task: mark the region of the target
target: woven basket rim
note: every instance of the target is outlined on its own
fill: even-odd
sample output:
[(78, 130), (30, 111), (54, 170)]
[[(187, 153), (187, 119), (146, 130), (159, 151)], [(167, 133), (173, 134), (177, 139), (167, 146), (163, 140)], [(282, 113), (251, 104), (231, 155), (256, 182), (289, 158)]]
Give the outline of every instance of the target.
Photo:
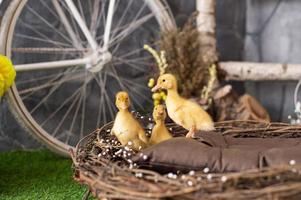
[[(187, 198), (202, 194), (202, 198), (210, 199), (212, 198), (247, 199), (251, 196), (253, 199), (268, 191), (274, 195), (291, 197), (294, 195), (301, 195), (301, 165), (283, 165), (275, 167), (266, 167), (259, 169), (248, 170), (241, 172), (210, 173), (211, 180), (208, 180), (208, 174), (196, 171), (194, 176), (186, 180), (175, 180), (167, 178), (166, 176), (150, 170), (139, 170), (141, 169), (132, 170), (122, 167), (118, 167), (115, 163), (105, 159), (99, 161), (106, 164), (94, 168), (90, 165), (92, 161), (99, 164), (95, 159), (95, 155), (91, 155), (82, 152), (90, 140), (96, 139), (98, 134), (112, 127), (113, 122), (109, 122), (81, 139), (76, 146), (74, 154), (72, 155), (75, 171), (75, 179), (80, 182), (88, 186), (94, 196), (99, 197), (129, 199), (149, 199), (171, 197)], [(259, 130), (273, 130), (270, 132), (293, 130), (301, 134), (301, 126), (297, 125), (292, 125), (284, 123), (267, 123), (248, 120), (250, 121), (228, 121), (215, 123), (220, 126), (236, 123), (244, 123), (253, 124), (259, 126)], [(241, 189), (240, 181), (245, 181), (252, 185), (251, 190), (254, 190), (254, 194), (247, 194), (245, 189)], [(145, 189), (138, 190), (137, 184), (143, 185), (141, 187), (150, 188), (150, 191), (141, 192)], [(162, 188), (165, 184), (168, 190), (163, 192), (155, 186), (157, 183)], [(114, 169), (116, 174), (121, 174), (117, 176), (107, 172), (108, 169)], [(95, 176), (95, 173), (109, 173), (103, 177)], [(270, 185), (264, 179), (270, 179), (276, 182)], [(135, 177), (138, 172), (146, 176), (143, 178)], [(256, 188), (256, 184), (262, 185), (267, 187)], [(158, 177), (159, 183), (154, 182), (154, 177)], [(197, 177), (202, 177), (202, 181), (196, 182)], [(188, 181), (193, 181), (193, 185), (187, 186)], [(111, 182), (111, 179), (117, 180), (121, 177), (120, 181)], [(231, 188), (231, 193), (223, 188)], [(271, 137), (279, 137), (279, 135), (275, 136), (271, 135)], [(282, 177), (278, 180), (276, 180), (278, 176)], [(219, 131), (223, 127), (218, 127)], [(120, 189), (124, 187), (128, 190)], [(227, 134), (232, 135), (229, 131)]]

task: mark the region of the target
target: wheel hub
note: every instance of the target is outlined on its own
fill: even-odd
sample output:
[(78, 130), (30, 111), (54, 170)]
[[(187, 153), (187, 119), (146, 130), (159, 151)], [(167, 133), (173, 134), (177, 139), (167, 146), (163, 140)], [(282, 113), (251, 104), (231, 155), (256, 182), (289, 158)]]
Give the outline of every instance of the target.
[(92, 57), (92, 61), (91, 63), (86, 65), (86, 67), (90, 72), (95, 73), (96, 73), (102, 70), (105, 65), (106, 64), (112, 60), (112, 54), (108, 51), (104, 51), (106, 52), (99, 52), (93, 53)]

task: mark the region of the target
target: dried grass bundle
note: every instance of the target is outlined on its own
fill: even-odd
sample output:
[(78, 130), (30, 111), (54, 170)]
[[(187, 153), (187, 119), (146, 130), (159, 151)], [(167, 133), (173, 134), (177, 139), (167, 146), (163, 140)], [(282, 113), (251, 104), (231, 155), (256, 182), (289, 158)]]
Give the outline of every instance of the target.
[(203, 49), (200, 42), (200, 34), (195, 23), (196, 19), (198, 13), (196, 11), (189, 19), (182, 29), (178, 29), (168, 30), (162, 33), (159, 41), (158, 42), (160, 49), (166, 52), (166, 57), (168, 66), (165, 72), (174, 74), (179, 82), (179, 90), (180, 94), (188, 98), (193, 97), (201, 97), (202, 88), (207, 84), (209, 77), (208, 69), (213, 63), (211, 61), (215, 59), (205, 59), (205, 53), (201, 50)]

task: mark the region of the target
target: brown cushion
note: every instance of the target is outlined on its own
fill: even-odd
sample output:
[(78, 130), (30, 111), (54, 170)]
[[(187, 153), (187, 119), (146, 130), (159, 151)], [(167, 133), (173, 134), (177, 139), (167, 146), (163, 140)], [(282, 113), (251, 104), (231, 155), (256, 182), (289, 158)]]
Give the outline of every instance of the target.
[(215, 148), (201, 142), (196, 141), (196, 140), (179, 137), (180, 138), (175, 138), (165, 141), (146, 149), (132, 159), (141, 167), (146, 168), (150, 168), (157, 171), (161, 173), (181, 171), (198, 170), (203, 170), (206, 166), (213, 171), (220, 171), (220, 148)]
[(246, 145), (236, 144), (238, 145), (233, 145), (226, 147), (229, 149), (247, 149), (253, 151), (254, 149), (257, 153), (257, 150), (261, 151), (269, 149), (269, 147), (263, 145), (259, 146), (253, 145)]
[(210, 144), (214, 147), (219, 147), (223, 148), (227, 147), (227, 145), (226, 141), (224, 137), (221, 133), (216, 132), (212, 132), (200, 131), (195, 134), (195, 139), (198, 140), (204, 141)]
[(260, 155), (262, 149), (258, 148), (255, 148), (251, 146), (243, 145), (237, 145), (236, 147), (226, 148), (221, 150), (221, 171), (219, 172), (229, 172), (240, 171), (258, 168), (259, 167)]
[[(295, 160), (296, 164), (301, 162), (301, 147), (300, 138), (291, 139), (281, 138), (234, 138), (230, 139), (228, 136), (226, 140), (222, 136), (217, 133), (199, 132), (195, 140), (182, 137), (174, 138), (155, 145), (142, 151), (142, 156), (139, 154), (134, 157), (133, 161), (143, 168), (149, 168), (161, 173), (181, 171), (186, 172), (192, 170), (202, 170), (206, 167), (210, 168), (210, 172), (227, 172), (240, 171), (257, 168), (282, 164), (288, 164), (291, 160)], [(228, 141), (230, 145), (226, 145)]]
[(287, 147), (294, 146), (300, 143), (300, 138), (236, 138), (229, 136), (225, 136), (224, 138), (228, 146), (237, 145), (243, 145), (258, 146), (262, 146), (267, 148), (282, 147)]
[(291, 160), (297, 164), (301, 164), (301, 144), (296, 146), (291, 147), (279, 148), (275, 148), (269, 149), (263, 152), (262, 153), (262, 166), (272, 166), (289, 164)]

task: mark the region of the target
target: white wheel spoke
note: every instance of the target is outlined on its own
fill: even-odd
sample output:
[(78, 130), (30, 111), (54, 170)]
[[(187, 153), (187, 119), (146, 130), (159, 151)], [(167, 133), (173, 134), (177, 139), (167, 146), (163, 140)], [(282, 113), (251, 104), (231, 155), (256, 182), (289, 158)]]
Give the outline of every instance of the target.
[(109, 111), (110, 115), (110, 120), (114, 119), (114, 110), (113, 109), (115, 105), (114, 105), (112, 101), (109, 97), (107, 93), (105, 91), (105, 96), (107, 100), (108, 104)]
[(72, 120), (69, 130), (70, 134), (71, 133), (73, 132), (73, 128), (75, 123), (76, 118), (77, 118), (80, 107), (82, 101), (82, 97), (84, 96), (80, 95), (80, 98), (77, 104), (77, 106), (74, 114)]
[(41, 41), (46, 43), (53, 44), (57, 46), (64, 47), (72, 47), (72, 45), (67, 44), (56, 41), (45, 39), (43, 39), (38, 37), (25, 35), (23, 34), (18, 33), (14, 35), (17, 37), (20, 37), (21, 38), (33, 40), (37, 41)]
[[(90, 15), (90, 26), (91, 28), (92, 21), (93, 9), (92, 5), (91, 0), (88, 0), (87, 2)], [(93, 35), (91, 31), (91, 29), (89, 29), (91, 33), (93, 37)], [(88, 24), (86, 20), (87, 26)], [(93, 1), (96, 2), (96, 0)]]
[(80, 134), (80, 138), (82, 138), (84, 133), (85, 120), (86, 110), (86, 88), (88, 80), (87, 79), (87, 73), (85, 73), (85, 79), (82, 93), (81, 95), (83, 96), (81, 117), (81, 125)]
[(143, 7), (142, 5), (141, 7), (133, 19), (132, 22), (127, 25), (126, 27), (130, 25), (129, 24), (133, 24), (137, 22), (137, 20), (141, 14), (143, 10), (144, 10), (146, 5), (144, 1)]
[[(103, 107), (106, 108), (108, 108), (110, 116), (110, 120), (114, 118), (114, 114), (113, 107), (115, 106), (112, 102), (107, 93), (108, 92), (104, 92), (105, 100), (106, 103), (107, 101), (107, 106)], [(105, 111), (104, 114), (105, 115), (106, 115)], [(106, 121), (107, 122), (108, 122), (107, 118)]]
[[(68, 43), (61, 42), (53, 40), (54, 39), (48, 38), (50, 37), (40, 31), (34, 28), (33, 26), (26, 23), (22, 20), (20, 18), (19, 23), (21, 24), (32, 31), (33, 32), (44, 39), (46, 40), (40, 40), (42, 39), (38, 40), (38, 39), (36, 40), (41, 41), (53, 44), (59, 47), (62, 47), (67, 46), (71, 47), (72, 46)], [(37, 38), (35, 37), (31, 35), (30, 35), (26, 38)], [(22, 35), (24, 36), (24, 34), (19, 34)]]
[(57, 112), (61, 110), (67, 103), (75, 98), (75, 95), (80, 94), (81, 90), (85, 87), (86, 87), (86, 84), (91, 80), (91, 76), (90, 75), (89, 79), (82, 84), (82, 86), (81, 86), (70, 96), (63, 102), (61, 104), (53, 113), (52, 112), (50, 116), (49, 114), (49, 117), (41, 123), (41, 127), (42, 126), (53, 117), (55, 116)]
[[(151, 104), (153, 102), (148, 97), (140, 93), (142, 91), (139, 91), (136, 89), (134, 87), (131, 91), (132, 94), (138, 96), (142, 99), (147, 101), (147, 102)], [(133, 102), (135, 102), (141, 110), (144, 110), (145, 108), (137, 98), (133, 98)], [(131, 88), (133, 87), (127, 86), (130, 88)]]
[[(96, 76), (96, 80), (97, 78), (99, 79), (99, 83), (97, 83), (99, 85), (100, 89), (99, 92), (100, 90), (100, 98), (98, 111), (97, 116), (97, 127), (101, 126), (99, 125), (102, 112), (101, 112), (103, 109), (104, 105), (102, 104), (104, 104), (103, 100), (104, 102), (103, 96), (104, 98), (105, 86), (106, 86), (107, 74), (108, 73), (104, 72), (104, 77), (102, 80), (101, 74), (99, 74)], [(95, 81), (97, 82), (97, 80)]]
[[(133, 2), (133, 0), (130, 0), (130, 2), (128, 2), (127, 6), (124, 11), (122, 15), (116, 24), (115, 28), (116, 30), (120, 28), (118, 27), (121, 27), (122, 24), (126, 15), (127, 14), (129, 9), (131, 6)], [(114, 38), (114, 33), (113, 36)]]
[[(57, 80), (58, 79), (64, 75), (59, 74), (55, 74), (57, 75), (55, 76), (50, 80), (49, 80), (45, 83), (43, 84), (50, 84)], [(50, 96), (52, 92), (54, 92), (56, 88), (57, 88), (61, 85), (57, 84), (59, 85), (55, 85), (48, 94)], [(24, 100), (30, 96), (35, 92), (33, 91), (32, 90), (29, 94), (24, 97), (20, 97), (23, 99), (21, 100)], [(67, 69), (65, 72), (65, 73), (72, 72), (72, 70), (71, 69)], [(48, 97), (47, 96), (43, 98), (44, 101), (46, 97), (47, 100)], [(25, 90), (20, 90), (23, 91)], [(20, 95), (20, 92), (19, 93)]]
[(59, 19), (59, 16), (46, 4), (48, 3), (44, 3), (47, 1), (41, 1), (41, 2), (46, 9), (54, 16), (58, 19)]
[[(44, 103), (45, 103), (48, 98), (64, 83), (62, 81), (62, 83), (54, 85), (50, 90), (46, 96), (44, 96), (41, 100), (30, 112), (32, 114)], [(54, 78), (46, 83), (50, 84), (58, 78), (60, 78), (60, 75), (57, 76), (59, 77)], [(64, 77), (60, 80), (66, 80), (67, 78), (68, 77)]]
[(67, 54), (71, 55), (72, 54), (79, 54), (83, 55), (83, 54), (88, 52), (89, 49), (85, 48), (78, 49), (72, 48), (64, 48), (46, 47), (15, 47), (17, 48), (12, 48), (12, 51), (15, 53), (33, 53), (42, 54), (46, 53), (50, 54), (50, 53), (54, 54), (56, 53)]
[(147, 15), (143, 17), (142, 17), (138, 20), (133, 23), (131, 23), (123, 30), (110, 41), (110, 46), (114, 46), (113, 45), (120, 42), (128, 36), (133, 32), (139, 27), (150, 19), (155, 15), (151, 13)]
[[(110, 75), (116, 79), (122, 89), (123, 90), (128, 91), (128, 89), (124, 83), (124, 82), (121, 81), (120, 76), (118, 76), (117, 72), (114, 66), (112, 65), (111, 67), (112, 71), (113, 72), (108, 74)], [(134, 99), (136, 98), (132, 99), (139, 107), (143, 109), (143, 107), (140, 102), (136, 99)], [(130, 87), (130, 91), (133, 92), (135, 91), (136, 93), (136, 89), (132, 87)], [(142, 95), (137, 92), (137, 94), (138, 94), (145, 98), (146, 97)]]
[[(94, 51), (97, 50), (98, 47), (96, 42), (92, 36), (91, 33), (87, 27), (86, 23), (85, 22), (82, 18), (80, 14), (77, 9), (72, 0), (65, 0), (66, 3), (71, 11), (72, 14), (85, 36), (89, 43), (91, 47)], [(81, 4), (79, 2), (79, 4), (81, 8)]]
[[(97, 20), (96, 25), (95, 33), (96, 32), (97, 34), (97, 27), (98, 27), (103, 23), (104, 26), (105, 22), (105, 10), (106, 0), (104, 0), (101, 2), (101, 6), (100, 13)], [(97, 42), (98, 40), (103, 38), (103, 34), (101, 32), (101, 36), (96, 37)], [(100, 47), (102, 45), (100, 41), (99, 44)]]
[[(44, 80), (46, 80), (53, 77), (58, 77), (58, 74), (50, 74), (52, 75), (40, 76), (37, 78), (25, 80), (17, 81), (16, 84), (17, 86), (20, 85), (33, 82)], [(77, 71), (66, 71), (59, 74), (59, 76), (70, 75), (70, 74), (79, 73), (83, 72), (85, 70), (79, 70)]]
[(112, 62), (116, 65), (121, 64), (121, 63), (125, 63), (130, 67), (136, 70), (141, 71), (145, 71), (145, 67), (144, 69), (140, 64), (140, 66), (131, 62), (125, 61), (127, 60), (122, 60), (120, 58), (116, 60), (119, 60), (119, 62)]
[[(105, 84), (102, 82), (100, 82), (101, 80), (94, 76), (94, 79), (99, 87), (103, 89), (102, 92), (102, 96), (104, 96), (105, 97), (104, 102), (108, 101), (106, 102), (108, 102), (108, 107), (107, 105), (109, 112), (109, 113), (111, 117), (112, 120), (114, 116), (114, 110), (113, 112), (112, 107), (116, 106), (112, 103), (112, 102), (107, 93), (105, 89)], [(107, 106), (104, 106), (104, 110), (106, 107)]]
[[(138, 90), (137, 87), (141, 88), (141, 85), (137, 86), (138, 84), (127, 80), (126, 82), (124, 79), (124, 83), (123, 81), (124, 85), (125, 85), (129, 88), (131, 88), (131, 92), (136, 94), (138, 96), (147, 101), (148, 103), (152, 103), (151, 99), (146, 96), (146, 95), (140, 93), (142, 92)], [(138, 103), (136, 102), (140, 107), (141, 109), (145, 109), (144, 108), (140, 103), (139, 100)], [(145, 87), (142, 86), (144, 90), (146, 90), (149, 88)]]
[(51, 24), (44, 18), (38, 13), (30, 7), (28, 6), (27, 5), (28, 10), (33, 14), (39, 19), (43, 22), (50, 28), (55, 32), (57, 33), (63, 38), (71, 44), (72, 44), (72, 41), (67, 37), (60, 31), (55, 27)]
[(102, 104), (104, 105), (100, 108), (103, 112), (102, 113), (103, 118), (105, 123), (109, 121), (107, 121), (107, 115), (106, 117), (107, 111), (106, 113), (107, 108), (109, 110), (110, 118), (113, 119), (114, 115), (114, 113), (112, 109), (112, 105), (114, 108), (114, 104), (112, 104), (112, 102), (110, 98), (108, 97), (107, 92), (105, 89), (105, 86), (103, 82), (101, 82), (101, 80), (96, 77), (94, 77), (94, 79), (99, 87), (103, 88), (103, 89), (101, 93), (101, 106)]
[(108, 9), (106, 23), (105, 28), (104, 37), (103, 41), (104, 40), (102, 48), (103, 51), (107, 51), (108, 49), (110, 35), (112, 22), (113, 20), (114, 8), (115, 4), (115, 0), (110, 0)]
[(80, 95), (78, 94), (74, 99), (74, 100), (70, 106), (67, 110), (62, 118), (56, 128), (52, 134), (54, 136), (56, 136), (57, 133), (65, 121), (66, 118), (71, 111), (73, 107), (76, 103), (78, 100), (79, 98), (80, 100)]
[(102, 112), (103, 110), (102, 114), (103, 122), (105, 123), (109, 122), (108, 121), (106, 113), (107, 114), (106, 110), (107, 112), (107, 105), (105, 96), (105, 92), (103, 95), (104, 96), (103, 101), (104, 107), (103, 105), (103, 109)]
[[(115, 32), (116, 33), (126, 27), (128, 27), (126, 25), (123, 27), (115, 28), (115, 29), (111, 31), (112, 36)], [(101, 36), (97, 36), (96, 38), (97, 42), (99, 40), (103, 40), (104, 36), (105, 35), (99, 35)], [(102, 42), (104, 41), (99, 41)], [(101, 46), (100, 44), (99, 46)]]
[(64, 83), (68, 81), (75, 80), (77, 80), (81, 78), (82, 77), (81, 73), (80, 75), (73, 76), (66, 78), (62, 80), (56, 81), (51, 83), (47, 83), (33, 87), (22, 90), (20, 90), (19, 94), (21, 95), (26, 94), (30, 92), (34, 92), (50, 87), (63, 84)]
[(58, 1), (56, 0), (52, 0), (52, 4), (53, 4), (62, 22), (65, 27), (66, 30), (71, 39), (74, 46), (78, 48), (83, 48), (79, 41), (77, 36), (69, 22), (65, 14)]
[(82, 45), (82, 46), (86, 46), (82, 44), (84, 44), (84, 43), (81, 39), (80, 35), (80, 31), (77, 23), (72, 15), (71, 11), (70, 10), (66, 4), (67, 3), (61, 2), (61, 4), (64, 8), (66, 10), (65, 12), (67, 11), (70, 17), (72, 26), (75, 31), (76, 34), (79, 41)]
[[(125, 84), (133, 86), (136, 88), (139, 88), (145, 90), (145, 91), (149, 91), (149, 88), (142, 84), (138, 82), (136, 82), (132, 80), (120, 77), (122, 78), (120, 78)], [(130, 88), (132, 88), (131, 86)]]
[(91, 16), (91, 20), (90, 29), (92, 36), (95, 37), (96, 35), (97, 27), (97, 23), (100, 6), (100, 0), (94, 0), (93, 9)]
[(144, 48), (141, 48), (133, 50), (121, 55), (118, 55), (119, 58), (126, 58), (135, 54), (137, 54), (141, 52), (142, 51), (144, 51)]
[(115, 62), (115, 64), (125, 63), (130, 64), (128, 63), (132, 64), (141, 65), (143, 66), (144, 65), (149, 66), (151, 65), (150, 62), (146, 62), (142, 60), (146, 60), (152, 58), (150, 57), (145, 57), (133, 59), (125, 59), (118, 57), (114, 57), (112, 58), (116, 60), (120, 62)]
[(37, 63), (24, 64), (20, 64), (14, 65), (15, 69), (17, 72), (24, 71), (43, 70), (47, 69), (62, 68), (68, 67), (83, 66), (91, 62), (91, 58), (89, 57), (84, 57), (86, 58), (74, 59), (58, 61), (43, 62)]
[(79, 94), (81, 89), (83, 88), (81, 87), (79, 88), (70, 96), (63, 102), (62, 103), (54, 112), (49, 115), (47, 119), (43, 121), (40, 125), (43, 126), (51, 119), (57, 114), (57, 112), (61, 110), (67, 103), (73, 100), (74, 100), (75, 96)]
[[(83, 10), (83, 8), (80, 0), (77, 0), (77, 4), (79, 8), (80, 16), (82, 17), (84, 24), (88, 25), (87, 24), (87, 22), (85, 14)], [(87, 0), (89, 1), (91, 0)]]

